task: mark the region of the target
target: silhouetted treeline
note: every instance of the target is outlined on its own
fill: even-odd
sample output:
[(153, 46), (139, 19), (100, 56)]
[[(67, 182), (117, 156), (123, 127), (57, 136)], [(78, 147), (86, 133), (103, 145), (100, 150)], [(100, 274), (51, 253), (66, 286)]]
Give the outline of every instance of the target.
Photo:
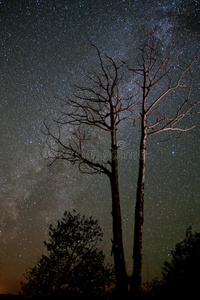
[[(65, 212), (62, 220), (58, 221), (55, 227), (50, 224), (49, 231), (49, 240), (44, 243), (47, 251), (47, 255), (42, 255), (38, 260), (35, 266), (27, 271), (25, 277), (27, 280), (21, 283), (22, 289), (22, 293), (17, 297), (6, 295), (0, 295), (0, 299), (20, 299), (24, 298), (39, 299), (64, 299), (72, 300), (91, 299), (100, 300), (107, 299), (118, 299), (118, 294), (116, 288), (116, 283), (114, 273), (112, 266), (104, 262), (105, 257), (103, 253), (99, 248), (103, 236), (102, 231), (97, 221), (78, 214), (74, 211), (73, 213)], [(144, 284), (142, 289), (139, 294), (140, 298), (164, 298), (173, 296), (179, 297), (197, 295), (199, 286), (200, 276), (200, 233), (192, 233), (191, 227), (187, 229), (185, 239), (175, 245), (175, 249), (171, 253), (171, 261), (165, 261), (162, 270), (162, 279), (156, 278), (150, 283)], [(128, 294), (123, 299), (132, 299), (134, 295)]]

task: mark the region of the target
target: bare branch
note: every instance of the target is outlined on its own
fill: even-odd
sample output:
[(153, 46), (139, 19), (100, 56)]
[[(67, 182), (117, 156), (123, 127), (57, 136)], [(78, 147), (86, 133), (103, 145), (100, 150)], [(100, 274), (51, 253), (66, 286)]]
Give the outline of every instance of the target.
[[(190, 99), (193, 82), (193, 76), (191, 68), (197, 59), (197, 55), (184, 69), (182, 69), (177, 79), (173, 81), (171, 73), (171, 67), (169, 66), (170, 58), (170, 51), (163, 60), (156, 51), (156, 49), (150, 46), (145, 46), (141, 49), (142, 53), (142, 60), (143, 62), (141, 67), (137, 69), (128, 69), (140, 75), (143, 81), (144, 82), (139, 84), (143, 91), (142, 105), (143, 109), (142, 114), (147, 123), (144, 124), (147, 131), (147, 137), (164, 131), (175, 131), (184, 132), (192, 129), (196, 126), (190, 126), (187, 128), (183, 128), (177, 124), (186, 117), (195, 114), (199, 114), (199, 109), (195, 110), (200, 102), (196, 102), (190, 103)], [(171, 95), (172, 92), (177, 91), (183, 88), (187, 89), (187, 93), (182, 102), (183, 103), (178, 104), (177, 110), (172, 111), (170, 113), (163, 112), (163, 114), (160, 118), (161, 113), (159, 109), (164, 102), (167, 96)], [(158, 86), (162, 91), (152, 102), (155, 92), (152, 96), (153, 88)], [(155, 115), (157, 111), (158, 116), (154, 122), (153, 119)], [(187, 73), (190, 77), (190, 80), (186, 77)], [(167, 88), (161, 88), (164, 84)], [(187, 79), (187, 83), (182, 81)], [(151, 99), (150, 95), (151, 92)]]
[[(62, 102), (62, 109), (60, 117), (52, 121), (53, 124), (44, 124), (48, 138), (47, 143), (48, 151), (47, 155), (52, 162), (59, 159), (66, 160), (72, 163), (77, 163), (79, 167), (79, 172), (84, 173), (91, 174), (100, 172), (110, 176), (110, 172), (111, 165), (108, 161), (102, 162), (97, 159), (89, 157), (84, 153), (83, 148), (85, 143), (84, 130), (88, 131), (92, 128), (103, 131), (113, 136), (117, 126), (123, 121), (130, 119), (136, 120), (132, 115), (135, 104), (133, 100), (133, 96), (124, 97), (123, 92), (124, 62), (116, 63), (113, 58), (106, 55), (104, 57), (100, 51), (95, 45), (91, 43), (97, 52), (100, 65), (100, 69), (85, 77), (89, 82), (86, 86), (74, 85), (75, 90), (71, 96), (69, 95), (64, 99), (60, 99)], [(112, 157), (112, 148), (110, 154)], [(70, 128), (69, 132), (67, 133), (68, 128)], [(67, 135), (68, 137), (64, 139)]]
[[(168, 72), (165, 72), (166, 76), (167, 75), (169, 83), (167, 89), (155, 100), (153, 102), (146, 111), (146, 115), (147, 114), (151, 111), (153, 107), (159, 103), (168, 93), (179, 88), (184, 88), (188, 86), (184, 84), (181, 84), (181, 81), (186, 73), (189, 71), (191, 75), (191, 68), (194, 63), (197, 59), (197, 57), (195, 57), (191, 63), (187, 66), (179, 76), (179, 77), (174, 85), (172, 87), (172, 80), (169, 75)], [(190, 86), (190, 91), (188, 95), (189, 96), (190, 96), (192, 85), (191, 87), (191, 83)], [(161, 78), (156, 82), (157, 83), (159, 82)]]

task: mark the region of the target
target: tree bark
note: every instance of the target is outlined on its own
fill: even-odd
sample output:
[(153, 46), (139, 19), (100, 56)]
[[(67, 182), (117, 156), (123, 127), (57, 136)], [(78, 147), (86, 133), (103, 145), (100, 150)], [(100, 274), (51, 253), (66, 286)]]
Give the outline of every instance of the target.
[(120, 204), (119, 188), (118, 175), (118, 166), (117, 149), (116, 130), (114, 118), (114, 114), (111, 114), (111, 125), (112, 129), (111, 136), (111, 173), (110, 177), (112, 197), (112, 207), (113, 229), (113, 240), (112, 251), (114, 255), (115, 271), (117, 283), (117, 291), (120, 295), (124, 295), (128, 292), (127, 278), (125, 261), (123, 244), (122, 229), (121, 211)]
[(137, 294), (140, 289), (141, 289), (142, 275), (142, 258), (143, 254), (142, 247), (143, 222), (143, 217), (144, 195), (144, 190), (145, 168), (145, 149), (147, 136), (146, 135), (146, 130), (143, 128), (140, 145), (139, 172), (137, 186), (136, 202), (135, 209), (135, 214), (134, 237), (134, 242), (133, 255), (134, 263), (132, 279), (132, 290), (134, 294)]
[(141, 119), (141, 132), (140, 147), (139, 168), (136, 197), (135, 214), (134, 237), (133, 258), (134, 262), (133, 266), (132, 283), (132, 287), (131, 287), (133, 294), (137, 294), (141, 289), (142, 277), (142, 258), (143, 254), (142, 247), (143, 221), (144, 222), (143, 216), (144, 198), (144, 192), (145, 170), (146, 148), (147, 133), (146, 118), (146, 112), (145, 108), (146, 100), (149, 90), (145, 87), (147, 86), (146, 81), (146, 73), (144, 67), (144, 71), (143, 94), (142, 108)]
[(117, 166), (117, 161), (113, 163), (113, 171), (110, 179), (111, 183), (112, 201), (112, 208), (113, 230), (113, 240), (112, 251), (114, 255), (115, 269), (117, 284), (117, 288), (120, 292), (124, 293), (127, 292), (127, 277), (125, 263), (123, 244), (122, 233), (122, 225), (121, 216), (120, 201), (118, 185)]

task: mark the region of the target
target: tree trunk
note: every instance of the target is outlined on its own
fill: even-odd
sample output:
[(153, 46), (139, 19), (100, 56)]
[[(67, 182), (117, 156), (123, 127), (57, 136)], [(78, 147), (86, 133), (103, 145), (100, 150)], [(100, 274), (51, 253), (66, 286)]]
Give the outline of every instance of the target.
[(118, 294), (124, 295), (128, 292), (127, 278), (125, 262), (123, 245), (122, 230), (121, 211), (120, 204), (119, 190), (118, 173), (118, 167), (117, 148), (116, 133), (116, 129), (113, 121), (113, 130), (111, 134), (111, 157), (112, 155), (111, 164), (112, 169), (110, 179), (111, 184), (112, 200), (112, 207), (113, 229), (113, 240), (112, 251), (114, 255), (114, 260), (115, 270), (117, 285), (117, 290)]
[(146, 135), (144, 131), (141, 138), (140, 150), (139, 171), (137, 186), (136, 202), (135, 209), (135, 218), (134, 237), (134, 241), (133, 256), (134, 262), (132, 280), (132, 290), (134, 294), (138, 292), (141, 288), (142, 276), (142, 258), (143, 254), (142, 249), (142, 245), (143, 223), (143, 216), (144, 194), (144, 190), (145, 168), (145, 155)]
[(146, 150), (147, 131), (146, 124), (146, 119), (145, 102), (149, 91), (146, 88), (146, 74), (144, 70), (143, 100), (142, 104), (141, 123), (141, 131), (140, 150), (139, 165), (139, 169), (137, 185), (136, 201), (135, 210), (135, 214), (134, 237), (133, 258), (134, 262), (133, 267), (132, 281), (132, 285), (131, 287), (133, 294), (137, 294), (141, 289), (142, 277), (142, 259), (143, 253), (142, 248), (143, 220), (144, 193), (145, 168)]
[(122, 226), (121, 215), (120, 202), (119, 193), (118, 182), (117, 165), (117, 161), (116, 161), (114, 162), (113, 163), (113, 171), (111, 176), (111, 180), (112, 202), (112, 207), (113, 229), (113, 240), (112, 251), (114, 255), (114, 261), (115, 269), (117, 284), (117, 288), (118, 292), (123, 294), (127, 292), (127, 278), (125, 262), (123, 245), (122, 232)]

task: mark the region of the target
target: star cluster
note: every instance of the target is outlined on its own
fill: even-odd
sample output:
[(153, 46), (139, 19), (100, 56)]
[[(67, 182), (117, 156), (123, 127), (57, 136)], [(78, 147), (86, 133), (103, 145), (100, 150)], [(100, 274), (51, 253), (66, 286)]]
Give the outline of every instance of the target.
[[(164, 52), (174, 44), (176, 51), (174, 59), (177, 64), (186, 63), (193, 57), (195, 53), (199, 54), (200, 17), (200, 6), (198, 0), (162, 0), (158, 1), (150, 0), (73, 0), (0, 0), (0, 61), (1, 67), (0, 90), (1, 112), (1, 191), (0, 208), (1, 212), (0, 227), (0, 293), (17, 293), (20, 288), (20, 282), (26, 269), (35, 262), (37, 255), (43, 252), (43, 241), (48, 237), (48, 226), (61, 218), (64, 211), (74, 209), (87, 215), (91, 215), (99, 220), (104, 232), (104, 249), (109, 260), (111, 241), (111, 205), (109, 184), (103, 175), (92, 176), (79, 174), (75, 166), (60, 162), (48, 167), (42, 156), (45, 140), (41, 130), (44, 118), (59, 111), (59, 103), (57, 96), (61, 97), (72, 91), (71, 83), (83, 81), (84, 75), (87, 71), (93, 71), (98, 60), (88, 40), (94, 42), (101, 51), (116, 59), (127, 61), (133, 64), (137, 62), (138, 48), (152, 38), (159, 42)], [(156, 136), (148, 142), (147, 157), (147, 172), (145, 190), (144, 261), (144, 280), (159, 275), (163, 261), (167, 259), (174, 244), (184, 237), (185, 229), (192, 224), (194, 230), (200, 230), (199, 147), (199, 127), (179, 138), (173, 137), (165, 143)], [(132, 240), (134, 207), (137, 177), (139, 137), (137, 129), (134, 136), (127, 135), (129, 123), (123, 127), (120, 141), (124, 151), (134, 150), (132, 157), (125, 156), (120, 159), (120, 188), (124, 228), (124, 239), (128, 270), (132, 265)], [(199, 61), (194, 68), (195, 79), (192, 96), (199, 98)], [(131, 91), (132, 85), (131, 78), (127, 84)], [(198, 117), (194, 117), (194, 122), (198, 123)]]

